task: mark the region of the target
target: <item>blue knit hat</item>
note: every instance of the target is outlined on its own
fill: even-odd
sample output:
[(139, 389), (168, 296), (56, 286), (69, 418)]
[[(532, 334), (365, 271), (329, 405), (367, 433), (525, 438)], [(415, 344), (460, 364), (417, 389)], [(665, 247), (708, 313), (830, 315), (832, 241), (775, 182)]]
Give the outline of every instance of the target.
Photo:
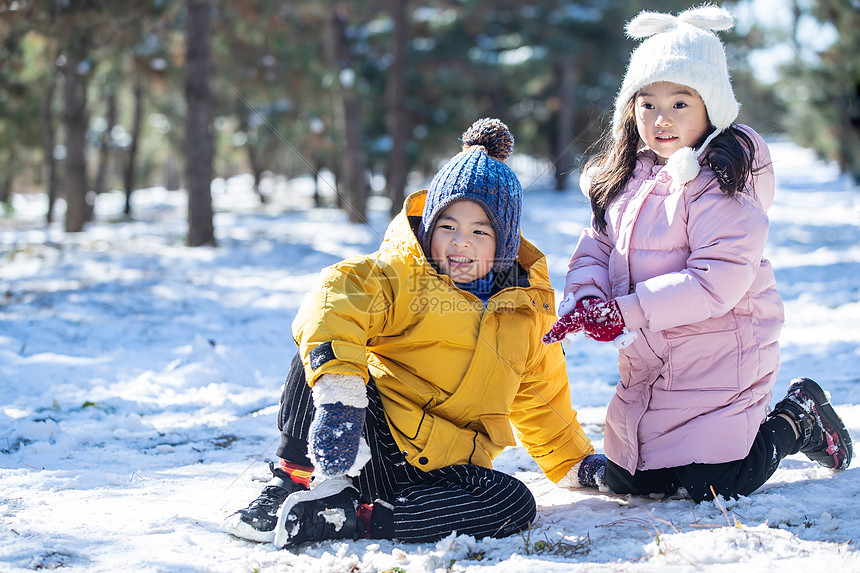
[(468, 200), (476, 203), (484, 209), (496, 233), (497, 243), (494, 270), (504, 270), (511, 266), (516, 259), (520, 243), (520, 224), (522, 200), (522, 187), (514, 172), (504, 162), (513, 150), (514, 139), (506, 125), (497, 119), (485, 118), (476, 121), (462, 136), (463, 150), (438, 171), (430, 185), (426, 199), (418, 238), (424, 251), (429, 254), (433, 228), (438, 218), (445, 209), (457, 201)]

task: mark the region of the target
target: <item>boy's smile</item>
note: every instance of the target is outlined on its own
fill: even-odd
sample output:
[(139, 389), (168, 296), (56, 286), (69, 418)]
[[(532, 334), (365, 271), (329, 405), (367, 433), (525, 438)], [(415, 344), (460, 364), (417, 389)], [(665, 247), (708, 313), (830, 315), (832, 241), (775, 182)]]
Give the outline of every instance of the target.
[(455, 283), (467, 283), (485, 276), (494, 266), (496, 251), (496, 235), (488, 216), (481, 206), (468, 200), (461, 200), (450, 205), (438, 218), (433, 229), (431, 241), (431, 257), (441, 272), (450, 276)]

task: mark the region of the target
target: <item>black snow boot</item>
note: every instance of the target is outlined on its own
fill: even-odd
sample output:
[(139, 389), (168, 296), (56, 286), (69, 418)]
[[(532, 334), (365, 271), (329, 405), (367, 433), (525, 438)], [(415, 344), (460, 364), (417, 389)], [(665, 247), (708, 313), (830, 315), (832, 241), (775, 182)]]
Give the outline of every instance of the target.
[(278, 510), (290, 494), (300, 491), (307, 491), (306, 487), (295, 482), (277, 464), (270, 462), (269, 467), (273, 477), (266, 485), (259, 496), (248, 507), (237, 511), (226, 518), (222, 525), (222, 530), (237, 537), (253, 541), (264, 542), (273, 542)]
[(810, 459), (825, 467), (833, 469), (846, 469), (850, 464), (853, 452), (852, 441), (842, 421), (830, 404), (830, 396), (815, 382), (808, 378), (794, 378), (789, 388), (786, 397), (777, 403), (769, 418), (783, 413), (794, 422), (800, 435), (791, 454), (802, 452)]
[(304, 543), (334, 539), (355, 540), (365, 537), (366, 531), (364, 524), (358, 519), (359, 494), (348, 478), (344, 477), (324, 479), (309, 490), (291, 495), (283, 505), (279, 516), (274, 539), (275, 546), (279, 548), (290, 548)]

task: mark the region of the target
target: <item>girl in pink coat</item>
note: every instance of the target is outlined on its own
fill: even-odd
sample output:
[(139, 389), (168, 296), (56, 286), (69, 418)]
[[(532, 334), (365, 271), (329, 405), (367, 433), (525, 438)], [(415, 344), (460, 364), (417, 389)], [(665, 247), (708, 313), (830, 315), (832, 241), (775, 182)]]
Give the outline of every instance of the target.
[(767, 211), (774, 197), (774, 173), (765, 141), (749, 127), (733, 124), (739, 108), (731, 87), (723, 45), (713, 31), (732, 28), (733, 16), (719, 7), (705, 6), (674, 15), (643, 12), (628, 24), (627, 33), (634, 38), (647, 38), (634, 50), (616, 102), (611, 132), (605, 137), (603, 150), (587, 164), (582, 186), (592, 204), (592, 225), (584, 230), (570, 262), (559, 321), (543, 339), (550, 344), (577, 330), (598, 341), (614, 341), (619, 350), (620, 383), (608, 407), (604, 447), (606, 460), (596, 458), (579, 468), (579, 482), (627, 494), (671, 494), (683, 487), (695, 501), (751, 494), (770, 477), (783, 457), (799, 451), (826, 467), (846, 469), (852, 456), (851, 439), (822, 389), (809, 378), (794, 379), (786, 397), (767, 413), (780, 362), (778, 340), (783, 321), (783, 308), (770, 263), (762, 257), (768, 232)]

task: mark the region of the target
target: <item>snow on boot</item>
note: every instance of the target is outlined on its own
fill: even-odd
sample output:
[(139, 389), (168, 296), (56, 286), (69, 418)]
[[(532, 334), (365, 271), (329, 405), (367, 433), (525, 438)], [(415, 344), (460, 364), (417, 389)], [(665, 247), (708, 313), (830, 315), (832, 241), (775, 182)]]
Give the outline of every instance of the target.
[(294, 482), (287, 473), (270, 461), (269, 466), (273, 476), (263, 489), (260, 495), (246, 508), (238, 510), (226, 518), (222, 524), (222, 531), (243, 539), (260, 542), (273, 542), (278, 510), (290, 494), (299, 491), (306, 491), (305, 487)]
[(813, 380), (806, 378), (794, 378), (790, 386), (786, 397), (777, 404), (769, 417), (781, 414), (787, 415), (795, 424), (800, 435), (792, 453), (802, 452), (810, 459), (825, 467), (833, 469), (846, 469), (850, 464), (853, 452), (852, 441), (842, 421), (830, 404), (830, 396)]
[(273, 544), (280, 549), (294, 547), (304, 543), (337, 539), (355, 540), (365, 537), (365, 525), (358, 519), (359, 493), (347, 477), (338, 477), (323, 480), (309, 490), (295, 493), (289, 496), (282, 506), (278, 518)]

